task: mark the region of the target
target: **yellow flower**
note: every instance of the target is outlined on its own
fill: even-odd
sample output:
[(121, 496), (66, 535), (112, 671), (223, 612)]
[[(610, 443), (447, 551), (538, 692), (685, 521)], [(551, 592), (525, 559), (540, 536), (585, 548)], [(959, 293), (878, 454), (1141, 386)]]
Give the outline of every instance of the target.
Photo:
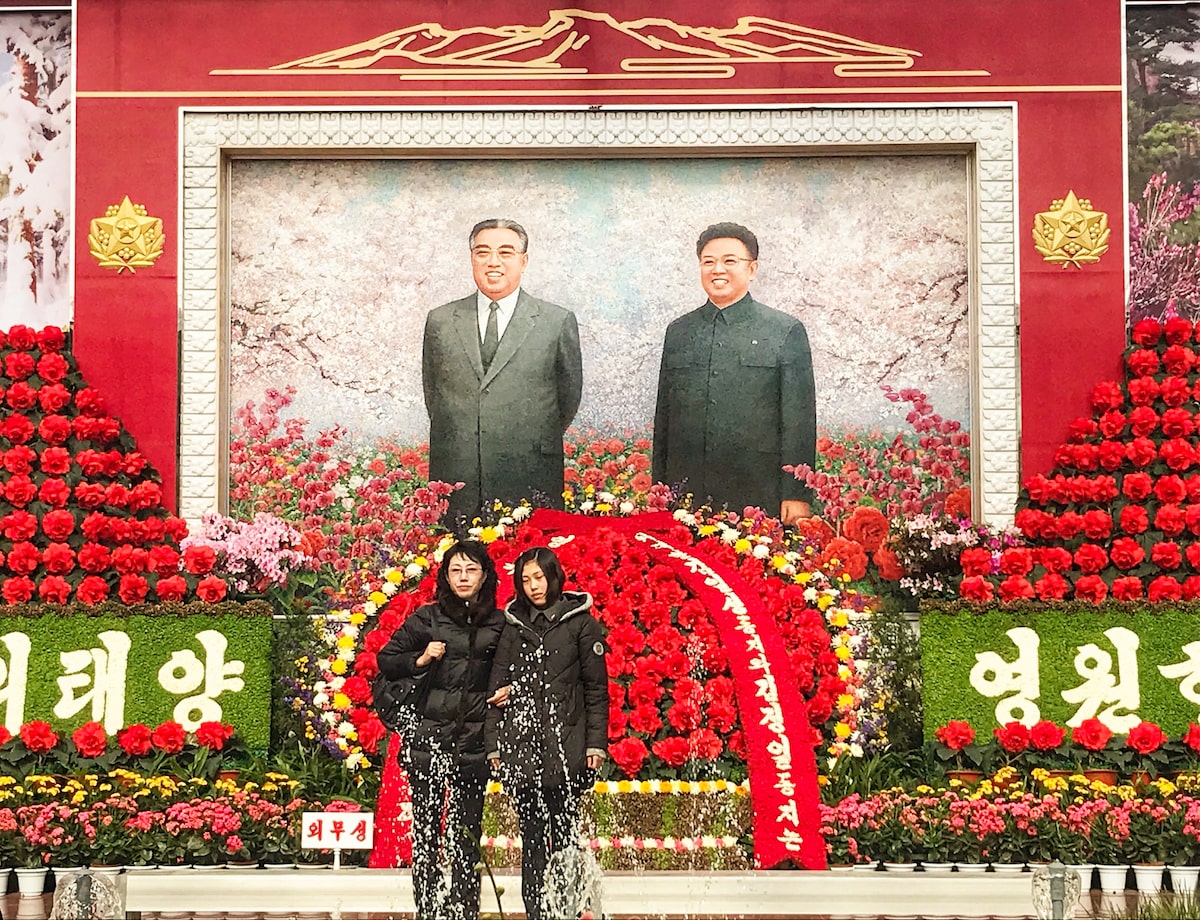
[(387, 595), (380, 591), (375, 591), (368, 594), (368, 599), (370, 600), (378, 606), (382, 606), (388, 603), (388, 599)]
[(734, 550), (740, 554), (748, 553), (751, 548), (751, 544), (749, 540), (744, 537), (740, 537), (734, 544)]
[(349, 619), (350, 624), (354, 626), (361, 626), (366, 620), (366, 614), (360, 611), (352, 613)]
[(337, 640), (337, 648), (342, 649), (350, 649), (354, 647), (355, 643), (355, 639), (348, 635), (340, 635)]
[(849, 617), (845, 610), (837, 609), (829, 617), (829, 621), (830, 625), (836, 628), (845, 628), (849, 623)]
[(332, 702), (334, 708), (340, 710), (347, 710), (351, 708), (351, 700), (345, 693), (337, 692), (333, 695)]
[(493, 542), (499, 537), (500, 533), (496, 527), (489, 525), (482, 528), (479, 535), (479, 541), (486, 544)]
[(715, 533), (717, 529), (715, 525), (711, 524), (704, 524), (699, 527), (698, 530), (699, 535), (705, 537), (710, 536)]
[(347, 665), (343, 659), (337, 659), (332, 661), (329, 666), (331, 671), (336, 675), (341, 675), (345, 673)]
[(835, 736), (841, 739), (846, 739), (851, 735), (852, 731), (849, 725), (844, 722), (840, 722), (835, 726), (834, 733), (835, 731)]
[(849, 647), (842, 645), (835, 649), (835, 654), (838, 659), (844, 661), (848, 660), (852, 657), (852, 653)]
[[(392, 584), (398, 584), (403, 581), (404, 576), (402, 570), (394, 568), (388, 570), (385, 574), (385, 579)], [(425, 563), (423, 557), (418, 557), (417, 562), (423, 566)], [(382, 595), (382, 592), (378, 592), (384, 597), (384, 602), (386, 602), (386, 595)]]

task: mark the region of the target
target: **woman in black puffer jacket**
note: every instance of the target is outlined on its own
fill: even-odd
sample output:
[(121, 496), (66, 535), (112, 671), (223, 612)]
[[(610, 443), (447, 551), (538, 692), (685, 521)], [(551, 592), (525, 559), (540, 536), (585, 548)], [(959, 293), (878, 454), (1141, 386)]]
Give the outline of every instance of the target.
[(505, 612), (506, 624), (489, 682), (499, 705), (489, 708), (486, 728), (488, 753), (516, 807), (522, 844), (522, 894), (528, 920), (564, 920), (548, 916), (543, 899), (546, 870), (551, 855), (578, 845), (580, 795), (593, 784), (594, 773), (605, 757), (608, 737), (609, 695), (604, 627), (591, 615), (592, 600), (589, 594), (563, 591), (565, 575), (553, 551), (540, 546), (521, 553), (514, 566), (515, 597)]
[[(480, 879), (474, 869), (481, 832), (484, 794), (488, 775), (484, 737), (490, 671), (504, 625), (504, 617), (495, 604), (497, 577), (494, 564), (481, 542), (462, 541), (447, 549), (438, 572), (436, 603), (417, 608), (378, 654), (379, 670), (390, 679), (417, 677), (422, 681), (417, 723), (411, 737), (404, 739), (402, 754), (411, 787), (413, 819), (413, 886), (418, 918), (425, 920), (476, 920), (479, 910)], [(446, 892), (439, 864), (439, 848), (444, 841), (451, 870), (451, 889)]]

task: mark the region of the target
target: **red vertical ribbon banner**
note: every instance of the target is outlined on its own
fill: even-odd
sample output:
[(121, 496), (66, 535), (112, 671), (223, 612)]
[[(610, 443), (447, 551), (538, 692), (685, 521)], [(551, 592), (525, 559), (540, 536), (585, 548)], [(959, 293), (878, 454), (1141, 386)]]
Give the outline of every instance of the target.
[(665, 537), (677, 524), (667, 511), (626, 517), (591, 517), (539, 508), (530, 519), (530, 525), (546, 533), (585, 534), (602, 527), (626, 533), (646, 546), (654, 560), (670, 567), (693, 594), (706, 606), (725, 644), (745, 737), (754, 821), (754, 863), (757, 868), (771, 868), (790, 860), (810, 869), (826, 869), (825, 843), (820, 831), (819, 791), (814, 745), (821, 740), (812, 726), (782, 639), (771, 616), (754, 589), (736, 571), (697, 552), (694, 547), (681, 547)]
[(747, 761), (754, 814), (754, 861), (756, 868), (772, 868), (790, 859), (809, 869), (826, 869), (825, 844), (820, 832), (819, 792), (814, 744), (819, 740), (807, 717), (807, 711), (775, 624), (756, 594), (736, 572), (716, 562), (700, 558), (692, 548), (682, 548), (650, 534), (638, 531), (633, 537), (644, 544), (657, 561), (670, 566), (693, 593), (706, 605), (725, 643), (746, 741)]

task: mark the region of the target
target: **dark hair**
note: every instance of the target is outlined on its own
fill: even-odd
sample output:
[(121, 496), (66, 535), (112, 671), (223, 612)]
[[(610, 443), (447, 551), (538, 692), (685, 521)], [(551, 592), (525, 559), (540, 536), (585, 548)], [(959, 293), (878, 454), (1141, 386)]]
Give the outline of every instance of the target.
[(484, 544), (473, 540), (466, 540), (455, 543), (445, 551), (436, 578), (436, 596), (438, 604), (445, 609), (461, 608), (464, 600), (455, 594), (450, 584), (448, 571), (451, 560), (457, 556), (464, 556), (480, 565), (483, 571), (483, 578), (475, 600), (471, 606), (487, 609), (493, 608), (495, 604), (498, 579), (496, 568)]
[(469, 247), (473, 247), (475, 239), (479, 232), (486, 229), (508, 229), (513, 231), (519, 236), (522, 252), (527, 252), (529, 242), (528, 235), (524, 228), (517, 222), (509, 219), (494, 218), (481, 221), (472, 228), (469, 235)]
[(548, 547), (535, 547), (522, 552), (514, 564), (514, 604), (522, 613), (529, 613), (534, 605), (525, 593), (522, 578), (523, 571), (527, 563), (536, 562), (546, 576), (547, 584), (546, 607), (558, 600), (562, 593), (565, 582), (565, 574), (557, 557)]
[(741, 241), (746, 247), (752, 260), (757, 260), (759, 255), (759, 245), (756, 237), (750, 230), (743, 226), (732, 222), (721, 222), (707, 227), (700, 235), (697, 242), (696, 253), (698, 258), (708, 243), (715, 239), (732, 238)]

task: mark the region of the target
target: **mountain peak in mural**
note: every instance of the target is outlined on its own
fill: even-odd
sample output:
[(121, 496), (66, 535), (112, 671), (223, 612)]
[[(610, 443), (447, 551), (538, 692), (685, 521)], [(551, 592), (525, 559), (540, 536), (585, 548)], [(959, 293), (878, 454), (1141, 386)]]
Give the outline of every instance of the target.
[[(759, 16), (742, 16), (732, 28), (682, 25), (671, 20), (651, 17), (621, 22), (608, 13), (570, 9), (552, 10), (541, 25), (473, 26), (454, 30), (434, 21), (416, 24), (357, 43), (274, 65), (264, 72), (279, 74), (319, 71), (348, 73), (399, 74), (402, 78), (577, 77), (639, 76), (726, 77), (734, 75), (737, 65), (795, 63), (831, 64), (837, 76), (900, 75), (911, 70), (919, 52)], [(983, 71), (953, 73), (984, 75)]]

